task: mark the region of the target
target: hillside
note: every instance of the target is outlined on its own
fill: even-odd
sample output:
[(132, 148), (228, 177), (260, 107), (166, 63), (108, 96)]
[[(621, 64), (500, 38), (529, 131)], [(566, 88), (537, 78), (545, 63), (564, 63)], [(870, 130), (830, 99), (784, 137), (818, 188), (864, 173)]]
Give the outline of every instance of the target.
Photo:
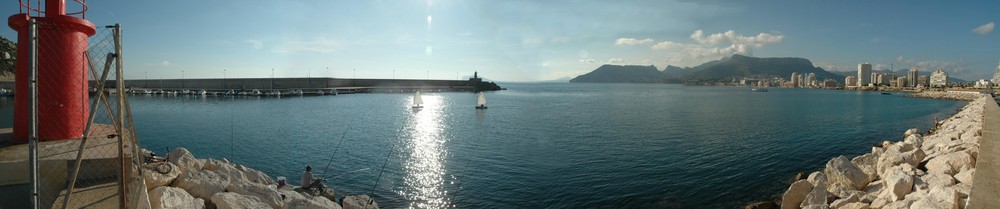
[(570, 80), (570, 82), (587, 83), (664, 83), (666, 80), (666, 75), (658, 70), (655, 66), (647, 66), (627, 65), (623, 66), (617, 65), (606, 65), (601, 66), (590, 73), (584, 74)]
[(569, 82), (600, 83), (682, 83), (690, 81), (726, 81), (734, 78), (751, 77), (783, 77), (787, 79), (794, 72), (802, 74), (815, 73), (817, 80), (834, 79), (843, 82), (844, 75), (829, 72), (812, 64), (808, 59), (800, 58), (759, 58), (740, 55), (735, 55), (718, 60), (710, 61), (694, 67), (687, 67), (667, 66), (663, 71), (659, 71), (653, 66), (628, 66), (604, 65), (593, 71), (579, 76)]

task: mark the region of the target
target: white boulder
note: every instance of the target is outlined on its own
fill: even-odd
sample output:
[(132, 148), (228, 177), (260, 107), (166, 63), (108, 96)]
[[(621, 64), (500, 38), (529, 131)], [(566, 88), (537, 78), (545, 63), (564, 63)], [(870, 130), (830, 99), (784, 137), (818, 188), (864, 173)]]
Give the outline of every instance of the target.
[(815, 185), (812, 191), (807, 194), (800, 205), (800, 206), (804, 208), (811, 205), (826, 205), (829, 194), (826, 190), (826, 185)]
[(954, 152), (946, 154), (937, 156), (929, 160), (926, 165), (927, 171), (930, 173), (941, 173), (950, 175), (954, 174), (961, 169), (964, 165), (975, 165), (975, 160), (972, 156), (965, 152)]
[[(812, 191), (813, 187), (808, 180), (800, 180), (791, 184), (787, 190), (783, 193), (782, 198), (781, 205), (781, 209), (794, 209), (799, 208), (806, 196), (808, 194)], [(348, 207), (346, 201), (342, 201), (344, 205), (345, 209)]]
[(262, 202), (263, 202), (274, 208), (282, 208), (284, 204), (280, 196), (280, 193), (275, 189), (260, 184), (243, 182), (231, 182), (226, 188), (227, 191), (249, 196), (255, 197)]
[(155, 167), (159, 164), (147, 164), (142, 174), (148, 189), (152, 189), (158, 187), (169, 185), (179, 176), (181, 172), (174, 164), (169, 162), (164, 162), (169, 166), (171, 166), (170, 172), (164, 174), (157, 171)]
[(957, 191), (949, 187), (935, 187), (930, 190), (927, 196), (921, 199), (914, 202), (911, 206), (911, 208), (932, 209), (955, 209), (959, 208), (959, 196)]
[(230, 192), (221, 192), (223, 193), (218, 193), (212, 196), (211, 199), (215, 206), (219, 209), (268, 209), (272, 208), (267, 204), (262, 202), (258, 199), (256, 197), (248, 196)]
[(849, 203), (835, 209), (870, 209), (869, 204), (867, 204), (859, 202), (855, 202), (853, 203)]
[(211, 171), (195, 170), (196, 171), (185, 172), (172, 183), (173, 186), (181, 188), (187, 191), (193, 196), (196, 197), (211, 201), (213, 195), (217, 193), (224, 192), (229, 183), (227, 179)]
[(185, 148), (179, 147), (167, 154), (168, 161), (172, 163), (177, 166), (181, 173), (194, 170), (201, 170), (202, 166), (201, 161), (195, 158), (192, 153)]
[(198, 198), (194, 198), (181, 188), (162, 186), (154, 189), (149, 192), (149, 199), (152, 209), (169, 208), (175, 208), (179, 209), (184, 208), (205, 208), (205, 200)]
[(921, 180), (927, 184), (927, 188), (942, 187), (946, 187), (950, 186), (955, 185), (955, 181), (953, 177), (949, 175), (945, 174), (937, 173), (931, 173), (920, 177)]
[(906, 194), (910, 192), (913, 186), (913, 177), (905, 173), (898, 171), (894, 171), (887, 175), (884, 181), (886, 188), (879, 197), (887, 199), (891, 202), (903, 199)]
[(834, 158), (827, 163), (823, 173), (827, 178), (828, 184), (831, 184), (839, 182), (849, 185), (854, 189), (859, 190), (865, 187), (870, 181), (869, 176), (860, 169), (844, 156), (839, 156)]
[[(367, 195), (356, 195), (354, 196), (347, 196), (342, 199), (342, 205), (343, 209), (378, 209), (379, 207), (377, 203)], [(371, 205), (368, 204), (371, 203)]]

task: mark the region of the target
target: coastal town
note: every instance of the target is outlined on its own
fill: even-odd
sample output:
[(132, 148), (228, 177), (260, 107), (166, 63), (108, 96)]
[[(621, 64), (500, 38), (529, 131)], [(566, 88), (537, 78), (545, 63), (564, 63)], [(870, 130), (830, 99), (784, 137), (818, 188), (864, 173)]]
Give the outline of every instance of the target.
[(812, 88), (858, 90), (895, 91), (917, 91), (931, 89), (944, 89), (948, 88), (963, 89), (992, 89), (1000, 87), (1000, 64), (998, 64), (992, 79), (981, 79), (970, 82), (955, 82), (949, 79), (948, 73), (941, 69), (935, 70), (929, 75), (920, 75), (919, 67), (913, 67), (904, 75), (897, 75), (893, 73), (878, 73), (872, 71), (872, 63), (862, 63), (858, 65), (857, 75), (847, 75), (842, 82), (837, 80), (831, 79), (818, 80), (815, 73), (804, 74), (794, 72), (787, 78), (778, 76), (770, 77), (758, 75), (734, 79), (728, 83), (718, 83), (714, 85), (729, 86), (800, 88)]

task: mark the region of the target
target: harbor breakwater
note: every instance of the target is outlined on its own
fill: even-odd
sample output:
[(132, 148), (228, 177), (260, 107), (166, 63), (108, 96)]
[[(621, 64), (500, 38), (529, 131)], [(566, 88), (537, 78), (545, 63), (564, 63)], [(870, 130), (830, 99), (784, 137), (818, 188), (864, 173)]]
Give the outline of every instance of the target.
[(976, 174), (976, 167), (980, 152), (980, 142), (984, 125), (984, 110), (987, 105), (996, 105), (994, 100), (987, 95), (949, 92), (934, 92), (936, 93), (915, 94), (911, 96), (944, 99), (972, 100), (962, 110), (945, 120), (936, 124), (934, 129), (923, 134), (917, 129), (906, 130), (901, 141), (892, 142), (886, 141), (871, 148), (871, 152), (851, 158), (841, 156), (831, 159), (822, 170), (800, 177), (785, 190), (780, 199), (774, 203), (765, 202), (748, 205), (747, 208), (779, 207), (783, 209), (792, 208), (893, 208), (964, 208), (968, 205)]
[(148, 164), (143, 173), (151, 208), (283, 208), (290, 209), (307, 208), (360, 209), (364, 208), (373, 209), (379, 209), (378, 203), (367, 195), (344, 196), (338, 204), (333, 191), (330, 187), (317, 190), (303, 189), (299, 187), (290, 185), (281, 185), (268, 175), (255, 169), (232, 163), (225, 159), (198, 159), (185, 148), (178, 148), (167, 154), (167, 164), (174, 168), (165, 173), (158, 173), (155, 168), (157, 164)]

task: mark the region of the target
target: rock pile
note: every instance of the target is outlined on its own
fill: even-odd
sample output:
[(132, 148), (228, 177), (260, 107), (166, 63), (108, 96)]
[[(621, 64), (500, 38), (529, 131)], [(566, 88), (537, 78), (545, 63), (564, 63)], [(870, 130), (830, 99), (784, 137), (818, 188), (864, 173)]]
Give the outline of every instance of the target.
[[(264, 208), (328, 208), (339, 209), (343, 208), (334, 201), (331, 189), (323, 192), (329, 196), (315, 196), (305, 192), (299, 192), (289, 186), (280, 189), (276, 187), (276, 183), (270, 176), (254, 169), (231, 163), (224, 159), (219, 160), (211, 159), (197, 159), (186, 148), (178, 148), (168, 154), (168, 162), (173, 168), (170, 172), (163, 174), (156, 172), (151, 164), (144, 170), (143, 175), (148, 189), (150, 203), (153, 209), (164, 208)], [(358, 205), (358, 199), (369, 201), (368, 196), (350, 196), (343, 198), (352, 206)], [(377, 203), (372, 202), (370, 209), (378, 209)]]
[(826, 208), (841, 209), (878, 208), (886, 209), (909, 208), (964, 208), (971, 189), (983, 124), (983, 114), (984, 104), (994, 101), (988, 96), (977, 95), (975, 99), (950, 118), (940, 123), (934, 132), (923, 137), (916, 128), (904, 132), (902, 141), (894, 142), (885, 141), (868, 153), (849, 159), (841, 155), (829, 161), (823, 170), (811, 173), (808, 178), (792, 183), (782, 196), (780, 208), (784, 209), (799, 208)]
[(971, 101), (975, 100), (979, 98), (984, 95), (977, 92), (954, 92), (932, 91), (922, 91), (924, 92), (915, 93), (910, 95), (911, 97), (926, 98), (937, 99), (956, 100)]

